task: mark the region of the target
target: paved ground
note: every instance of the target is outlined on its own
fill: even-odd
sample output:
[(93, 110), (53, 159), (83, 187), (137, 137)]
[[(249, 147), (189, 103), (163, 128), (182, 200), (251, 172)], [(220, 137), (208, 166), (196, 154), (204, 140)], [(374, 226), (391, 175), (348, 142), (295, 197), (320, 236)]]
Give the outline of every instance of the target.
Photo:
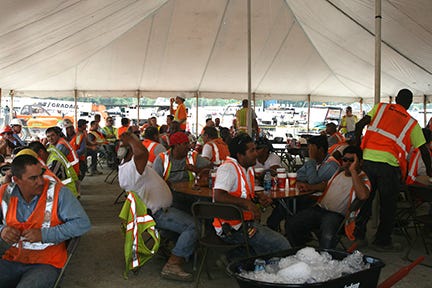
[[(62, 284), (62, 288), (83, 287), (141, 287), (146, 284), (155, 287), (193, 287), (193, 283), (183, 283), (161, 279), (159, 273), (165, 261), (162, 257), (154, 257), (151, 261), (144, 265), (137, 275), (131, 273), (128, 280), (123, 279), (124, 262), (123, 253), (123, 236), (120, 230), (120, 221), (118, 217), (122, 204), (113, 204), (116, 197), (121, 191), (116, 183), (112, 185), (104, 183), (104, 179), (108, 171), (104, 171), (104, 175), (87, 177), (82, 184), (82, 195), (81, 202), (86, 210), (92, 222), (92, 230), (82, 237), (80, 244), (68, 268)], [(380, 282), (410, 262), (402, 260), (403, 252), (390, 254), (377, 253), (368, 249), (363, 249), (363, 253), (382, 259), (386, 265), (381, 272)], [(431, 268), (417, 266), (414, 270), (394, 287), (432, 287), (430, 280)], [(224, 271), (216, 267), (211, 271), (215, 279), (209, 281), (205, 273), (202, 275), (201, 287), (238, 287), (235, 281), (227, 276)], [(398, 238), (406, 248), (407, 244), (403, 239)], [(189, 264), (188, 269), (192, 269), (193, 265)], [(428, 263), (432, 263), (430, 258)]]

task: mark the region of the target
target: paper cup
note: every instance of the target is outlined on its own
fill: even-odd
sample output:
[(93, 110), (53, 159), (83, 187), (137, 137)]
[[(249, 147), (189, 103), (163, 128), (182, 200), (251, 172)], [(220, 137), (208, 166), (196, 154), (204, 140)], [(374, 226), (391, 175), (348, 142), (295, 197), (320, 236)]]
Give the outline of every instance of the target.
[(290, 189), (296, 187), (296, 181), (297, 173), (288, 173), (288, 184)]
[(285, 173), (279, 173), (277, 174), (278, 184), (278, 188), (280, 191), (284, 191), (286, 187), (286, 182), (287, 174)]
[(278, 173), (285, 173), (286, 172), (285, 168), (281, 167), (282, 168), (277, 168), (276, 171)]

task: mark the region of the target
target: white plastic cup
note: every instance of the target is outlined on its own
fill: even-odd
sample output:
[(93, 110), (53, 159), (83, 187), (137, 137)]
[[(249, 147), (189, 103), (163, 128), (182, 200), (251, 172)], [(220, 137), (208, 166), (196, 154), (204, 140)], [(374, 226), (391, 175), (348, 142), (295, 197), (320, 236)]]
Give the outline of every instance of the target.
[(277, 174), (278, 184), (278, 188), (280, 191), (284, 191), (286, 187), (286, 181), (287, 175), (284, 171), (284, 173), (279, 173)]
[(286, 172), (285, 168), (281, 167), (276, 169), (277, 174), (280, 173), (285, 173)]
[(255, 167), (257, 168), (254, 168), (255, 173), (255, 177), (257, 178), (261, 177), (264, 171), (264, 168), (260, 167)]
[(297, 173), (293, 172), (292, 173), (288, 173), (288, 185), (290, 189), (296, 188), (296, 183)]

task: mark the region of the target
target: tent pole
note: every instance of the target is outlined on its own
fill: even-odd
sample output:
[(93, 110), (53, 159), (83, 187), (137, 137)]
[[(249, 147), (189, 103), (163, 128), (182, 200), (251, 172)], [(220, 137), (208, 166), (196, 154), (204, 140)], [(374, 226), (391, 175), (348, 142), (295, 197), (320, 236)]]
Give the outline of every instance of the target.
[(307, 119), (307, 131), (310, 131), (310, 118), (311, 102), (311, 94), (308, 94), (308, 112), (307, 116), (308, 114)]
[(378, 104), (380, 102), (381, 88), (381, 21), (382, 17), (381, 12), (381, 0), (375, 0), (375, 85), (374, 104)]
[(75, 115), (74, 120), (74, 127), (77, 127), (78, 115), (78, 110), (77, 103), (78, 93), (77, 89), (74, 89), (74, 117)]
[(140, 118), (140, 90), (138, 90), (140, 89), (136, 90), (137, 106), (137, 124), (139, 128)]
[(247, 115), (247, 131), (250, 136), (252, 136), (252, 117), (251, 88), (251, 0), (247, 1), (248, 29), (248, 35), (247, 39), (248, 43), (247, 42), (248, 50), (248, 99), (249, 107)]
[(15, 92), (13, 91), (15, 90), (10, 90), (9, 94), (10, 96), (10, 119), (13, 119), (14, 104), (14, 100), (13, 100)]
[(196, 117), (195, 121), (196, 125), (195, 123), (195, 134), (198, 138), (199, 133), (198, 135), (198, 124), (199, 114), (198, 116), (199, 111), (198, 106), (199, 104), (200, 92), (198, 91), (195, 92), (196, 102), (196, 111), (195, 115), (196, 113), (195, 119)]
[(359, 104), (360, 108), (360, 117), (363, 117), (363, 98), (360, 98), (359, 102), (360, 106)]
[[(424, 117), (424, 127), (426, 127), (427, 119), (427, 96), (425, 93), (423, 96), (423, 101)], [(0, 91), (1, 93), (1, 89)]]
[[(3, 120), (5, 115), (3, 115), (3, 109), (1, 99), (2, 101), (2, 90), (0, 87), (0, 118), (3, 118)], [(5, 124), (6, 123), (3, 123), (3, 127)]]

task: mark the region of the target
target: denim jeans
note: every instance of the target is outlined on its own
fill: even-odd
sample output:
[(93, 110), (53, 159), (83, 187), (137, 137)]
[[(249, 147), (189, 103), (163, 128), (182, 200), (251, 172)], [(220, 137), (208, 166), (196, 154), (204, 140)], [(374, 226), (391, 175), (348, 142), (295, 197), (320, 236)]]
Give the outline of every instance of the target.
[(56, 280), (61, 270), (50, 265), (42, 264), (25, 264), (18, 262), (14, 262), (0, 259), (0, 287), (5, 288), (13, 287), (22, 288), (42, 288), (53, 287)]
[(171, 254), (187, 259), (193, 254), (197, 243), (198, 236), (195, 229), (194, 219), (191, 215), (184, 212), (173, 207), (166, 209), (161, 209), (152, 215), (156, 222), (156, 228), (173, 231), (180, 234), (174, 247)]
[(319, 249), (332, 249), (336, 247), (337, 243), (337, 231), (344, 218), (343, 215), (335, 212), (329, 211), (318, 206), (314, 206), (305, 210), (303, 210), (287, 220), (285, 226), (285, 230), (288, 238), (293, 245), (298, 246), (302, 246), (306, 244), (310, 232), (319, 229), (320, 233)]
[[(257, 255), (262, 255), (289, 249), (291, 248), (289, 241), (281, 234), (272, 230), (267, 227), (254, 222), (252, 225), (256, 228), (256, 232), (249, 240), (249, 244), (253, 251), (250, 251)], [(221, 235), (223, 240), (228, 243), (244, 243), (243, 238), (244, 240), (242, 229), (236, 230), (231, 230), (231, 235)]]

